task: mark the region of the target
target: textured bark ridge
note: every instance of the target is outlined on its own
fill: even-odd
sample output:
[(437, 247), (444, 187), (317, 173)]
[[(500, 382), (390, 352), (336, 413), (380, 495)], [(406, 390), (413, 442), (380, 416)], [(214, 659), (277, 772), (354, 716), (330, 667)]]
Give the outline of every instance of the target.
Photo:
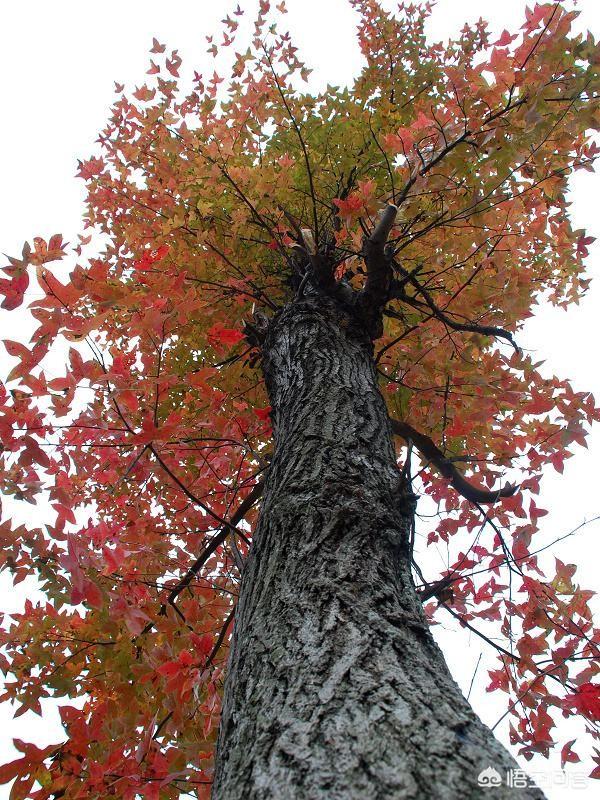
[(331, 302), (311, 296), (289, 306), (272, 322), (263, 349), (263, 366), (274, 412), (275, 450), (264, 493), (261, 517), (242, 581), (224, 697), (213, 793), (214, 800), (285, 799), (328, 800), (489, 798), (543, 798), (539, 789), (479, 788), (478, 773), (491, 766), (502, 775), (517, 764), (476, 716), (453, 680), (427, 626), (410, 574), (408, 539), (414, 509), (411, 496), (402, 491), (385, 404), (378, 390), (370, 341), (350, 316)]

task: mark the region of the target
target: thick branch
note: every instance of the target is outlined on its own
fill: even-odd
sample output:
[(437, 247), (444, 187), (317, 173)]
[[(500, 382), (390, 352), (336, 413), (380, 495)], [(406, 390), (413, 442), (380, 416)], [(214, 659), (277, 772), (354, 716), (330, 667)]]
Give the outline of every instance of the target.
[(453, 583), (461, 579), (462, 576), (458, 573), (453, 572), (452, 574), (446, 576), (435, 582), (426, 584), (423, 588), (418, 591), (419, 597), (423, 603), (434, 597), (436, 597), (440, 603), (444, 601), (445, 592), (449, 591), (452, 584)]
[[(379, 221), (368, 240), (371, 246), (384, 248), (383, 247), (387, 241), (397, 215), (397, 207), (390, 203), (381, 214)], [(383, 248), (380, 253), (383, 255)]]
[(304, 249), (308, 258), (316, 284), (325, 291), (329, 292), (333, 290), (335, 286), (334, 269), (333, 261), (325, 256), (319, 251), (312, 231), (307, 228), (302, 228), (301, 232)]
[(453, 463), (449, 461), (429, 437), (419, 432), (407, 423), (402, 421), (390, 418), (393, 433), (413, 443), (423, 456), (436, 466), (441, 473), (463, 497), (472, 502), (483, 503), (494, 503), (500, 498), (513, 496), (518, 487), (507, 483), (503, 488), (493, 491), (480, 488), (472, 485), (457, 469)]
[(397, 206), (390, 204), (382, 212), (378, 223), (369, 237), (365, 238), (363, 244), (363, 256), (367, 270), (367, 276), (365, 285), (358, 297), (358, 307), (373, 339), (379, 338), (383, 333), (382, 312), (388, 300), (392, 281), (392, 260), (386, 249), (386, 244), (397, 215)]

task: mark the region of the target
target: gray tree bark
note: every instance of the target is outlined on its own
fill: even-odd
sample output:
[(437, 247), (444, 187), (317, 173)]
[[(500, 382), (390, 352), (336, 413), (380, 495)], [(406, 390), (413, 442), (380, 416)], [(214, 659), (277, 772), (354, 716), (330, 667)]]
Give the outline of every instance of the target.
[(243, 575), (232, 641), (217, 750), (213, 794), (214, 800), (304, 799), (319, 800), (503, 798), (543, 798), (538, 788), (479, 787), (478, 775), (490, 766), (504, 776), (516, 763), (474, 713), (451, 676), (428, 627), (410, 573), (409, 539), (415, 501), (402, 485), (385, 404), (378, 388), (371, 341), (354, 319), (332, 301), (313, 296), (289, 305), (271, 323), (262, 349), (264, 374), (273, 410), (275, 449), (266, 483), (259, 523)]

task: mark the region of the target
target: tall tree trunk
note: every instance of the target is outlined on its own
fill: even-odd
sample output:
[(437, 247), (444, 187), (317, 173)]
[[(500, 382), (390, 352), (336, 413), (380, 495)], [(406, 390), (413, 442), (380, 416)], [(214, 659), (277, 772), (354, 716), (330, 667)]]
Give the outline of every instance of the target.
[[(275, 447), (254, 542), (243, 575), (225, 688), (213, 793), (215, 800), (283, 799), (338, 800), (404, 798), (447, 800), (490, 797), (490, 790), (478, 786), (479, 772), (491, 766), (503, 775), (517, 764), (476, 716), (452, 678), (428, 628), (410, 573), (409, 539), (414, 510), (413, 497), (403, 490), (384, 401), (378, 389), (371, 342), (357, 323), (331, 301), (314, 296), (290, 305), (271, 323), (263, 349), (264, 373), (273, 409)], [(493, 789), (494, 798), (543, 798), (538, 788), (518, 790), (504, 786)]]

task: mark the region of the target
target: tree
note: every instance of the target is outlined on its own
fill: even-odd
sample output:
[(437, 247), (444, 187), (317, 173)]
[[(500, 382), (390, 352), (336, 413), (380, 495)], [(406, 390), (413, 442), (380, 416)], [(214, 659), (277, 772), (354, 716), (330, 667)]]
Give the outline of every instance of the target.
[[(33, 271), (44, 296), (29, 305), (38, 324), (30, 346), (4, 342), (16, 362), (2, 392), (2, 493), (32, 504), (49, 498), (53, 512), (44, 527), (1, 525), (4, 560), (16, 583), (34, 574), (49, 598), (45, 607), (28, 604), (2, 633), (5, 697), (39, 714), (44, 697), (79, 698), (60, 710), (67, 739), (46, 748), (17, 742), (24, 756), (0, 769), (1, 780), (16, 778), (14, 797), (70, 798), (210, 796), (216, 743), (214, 797), (479, 797), (478, 776), (490, 767), (502, 773), (516, 764), (472, 711), (449, 673), (428, 626), (449, 613), (499, 651), (489, 688), (506, 693), (513, 741), (525, 758), (561, 746), (563, 763), (580, 757), (554, 730), (561, 716), (580, 716), (591, 747), (598, 737), (600, 638), (573, 566), (557, 561), (554, 576), (539, 570), (536, 496), (544, 466), (559, 469), (598, 412), (592, 395), (574, 392), (567, 380), (546, 379), (519, 346), (519, 330), (538, 302), (569, 306), (585, 294), (584, 262), (591, 236), (572, 227), (565, 195), (572, 172), (592, 168), (597, 154), (599, 50), (592, 39), (570, 33), (575, 13), (554, 2), (528, 9), (523, 27), (492, 42), (482, 21), (447, 45), (427, 45), (423, 30), (430, 6), (402, 5), (394, 16), (373, 0), (352, 0), (365, 67), (353, 85), (314, 95), (302, 88), (309, 72), (263, 0), (250, 43), (237, 44), (240, 8), (224, 19), (223, 39), (207, 41), (220, 69), (207, 79), (195, 73), (191, 92), (178, 90), (180, 55), (154, 40), (148, 81), (129, 95), (120, 87), (97, 155), (78, 165), (88, 190), (85, 225), (70, 272), (47, 265), (66, 256), (62, 236), (36, 239), (5, 267), (3, 308), (20, 308)], [(457, 550), (445, 573), (426, 579), (414, 553), (416, 496), (429, 495), (444, 515), (428, 536)], [(56, 376), (43, 361), (51, 350), (68, 357), (65, 376)], [(503, 786), (495, 794), (512, 798), (515, 789)], [(531, 785), (521, 796), (543, 796)]]

